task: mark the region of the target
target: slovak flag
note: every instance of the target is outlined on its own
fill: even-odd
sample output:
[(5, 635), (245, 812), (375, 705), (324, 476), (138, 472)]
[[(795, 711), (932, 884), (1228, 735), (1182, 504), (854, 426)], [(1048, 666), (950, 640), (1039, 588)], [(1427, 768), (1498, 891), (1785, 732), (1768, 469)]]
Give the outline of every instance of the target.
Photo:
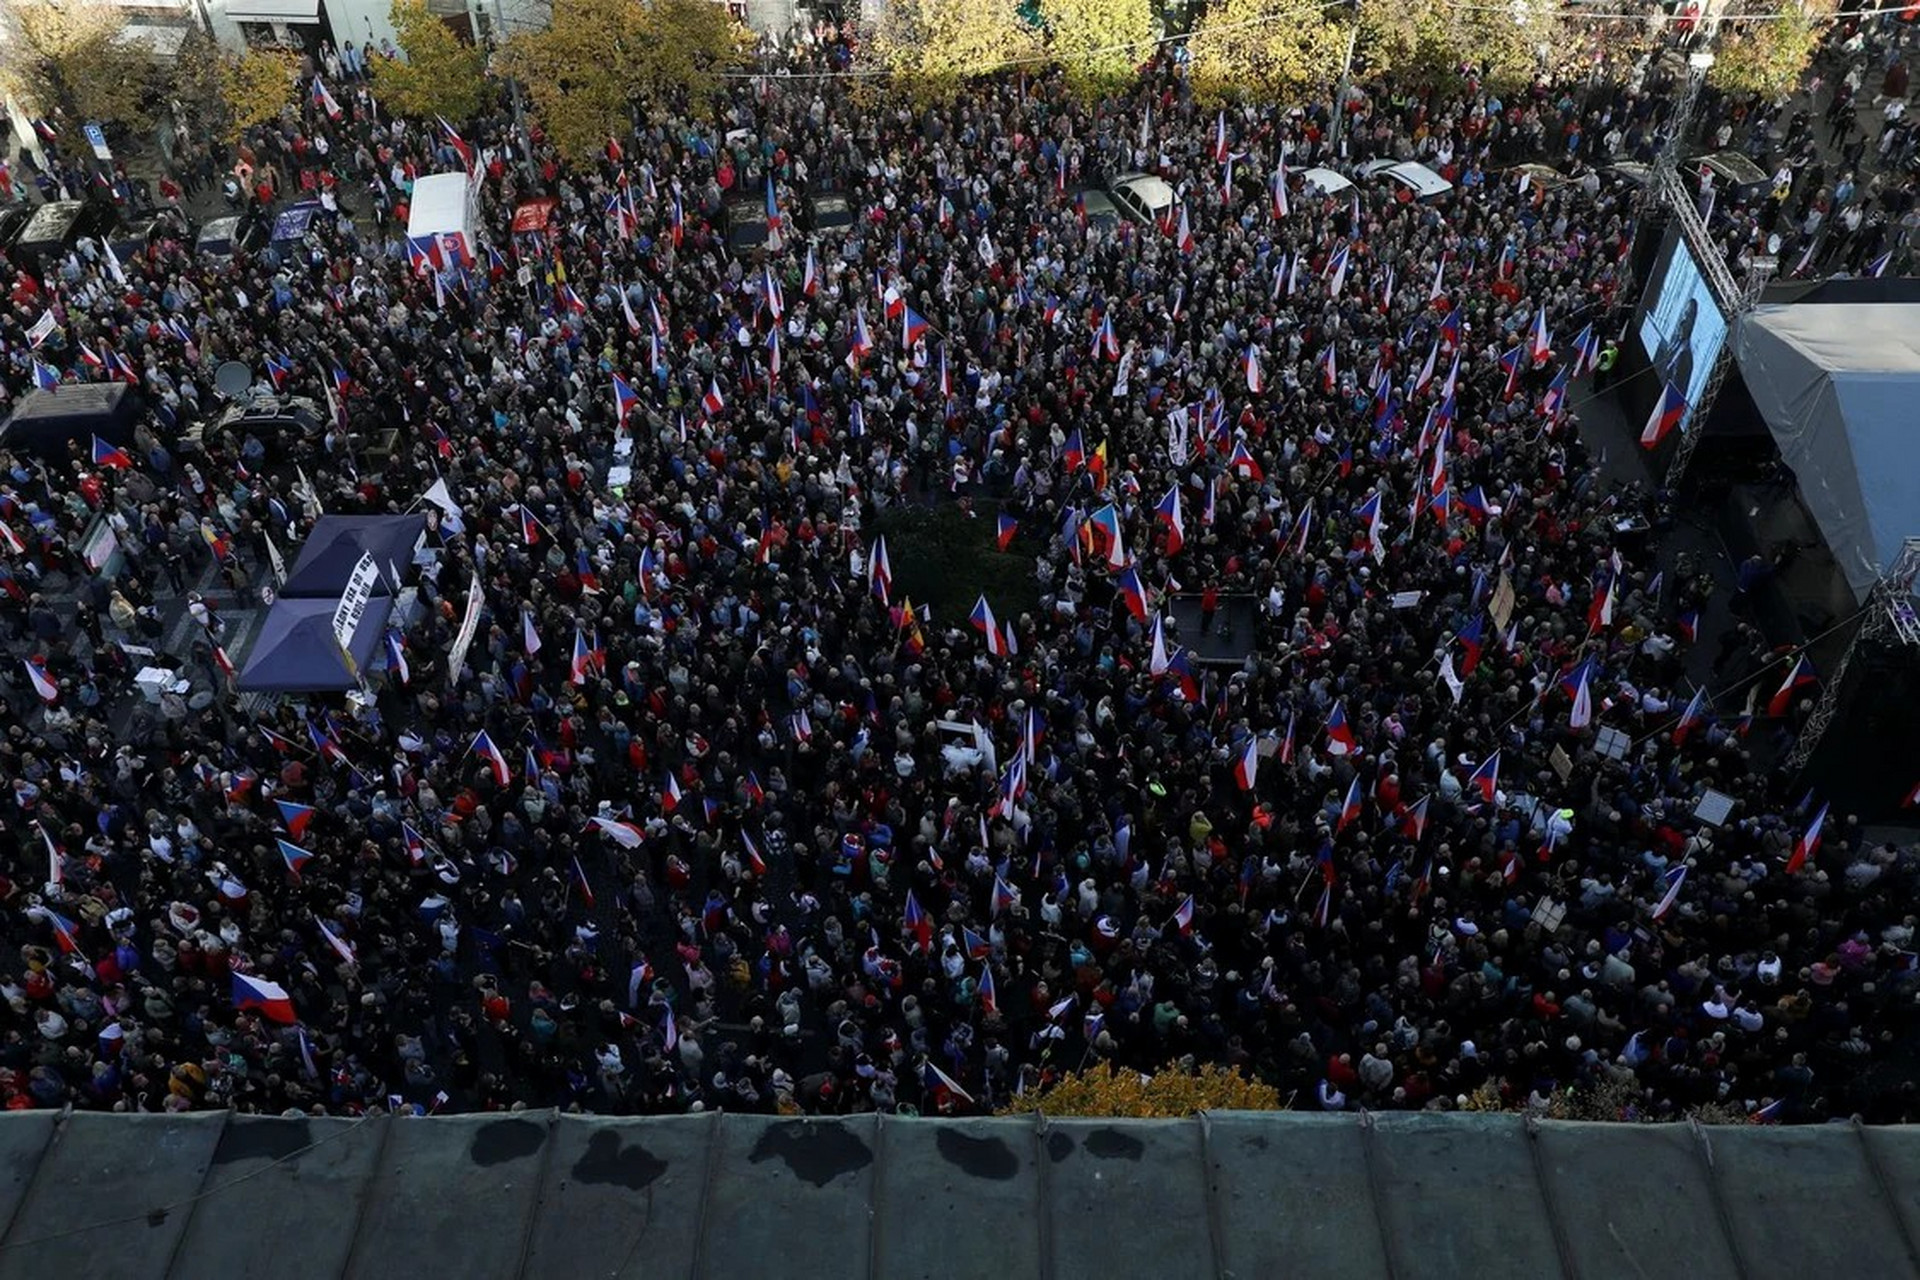
[(1798, 873), (1806, 862), (1817, 855), (1822, 838), (1822, 831), (1830, 806), (1824, 803), (1811, 821), (1806, 831), (1796, 843), (1786, 865), (1787, 874)]
[(1492, 803), (1496, 794), (1501, 751), (1496, 750), (1473, 773), (1468, 780), (1468, 785), (1478, 789), (1484, 802)]
[(1357, 742), (1344, 712), (1343, 701), (1337, 701), (1330, 712), (1326, 727), (1329, 754), (1340, 756), (1350, 755), (1357, 751)]
[(1176, 482), (1155, 508), (1155, 515), (1167, 528), (1167, 552), (1169, 556), (1178, 554), (1184, 544), (1184, 523), (1179, 486)]
[(493, 742), (487, 732), (483, 730), (477, 734), (469, 751), (478, 753), (484, 758), (492, 772), (497, 785), (504, 786), (510, 781), (511, 772), (506, 758), (500, 749)]
[(702, 397), (702, 408), (709, 417), (716, 415), (724, 409), (725, 401), (718, 386), (717, 377), (710, 380), (709, 388)]
[(28, 658), (23, 661), (31, 683), (36, 693), (44, 702), (51, 704), (59, 700), (60, 693), (57, 683), (52, 679), (43, 662), (36, 658)]
[(1360, 817), (1362, 810), (1362, 797), (1359, 777), (1357, 773), (1350, 783), (1350, 787), (1337, 820), (1335, 831), (1336, 836)]
[(631, 386), (619, 374), (615, 373), (612, 376), (612, 386), (618, 429), (625, 429), (629, 414), (639, 402), (639, 398)]
[(1249, 392), (1256, 395), (1262, 394), (1266, 388), (1259, 358), (1259, 351), (1257, 345), (1248, 345), (1244, 358), (1245, 377)]
[(1777, 718), (1786, 715), (1798, 690), (1817, 681), (1809, 660), (1803, 653), (1796, 660), (1786, 679), (1769, 701), (1767, 714)]
[(1195, 903), (1193, 895), (1189, 893), (1177, 908), (1173, 916), (1173, 922), (1183, 936), (1189, 935), (1192, 930), (1195, 911)]
[(256, 1009), (270, 1020), (284, 1024), (292, 1024), (297, 1020), (291, 999), (286, 991), (276, 984), (260, 977), (234, 972), (232, 980), (232, 998), (237, 1010)]
[(1658, 447), (1670, 432), (1679, 425), (1687, 410), (1687, 404), (1680, 391), (1671, 384), (1667, 382), (1640, 436), (1640, 445), (1649, 450)]
[(1239, 789), (1243, 791), (1251, 791), (1254, 787), (1257, 776), (1258, 760), (1257, 739), (1250, 737), (1237, 755), (1232, 766), (1232, 772)]
[(281, 821), (294, 840), (303, 839), (315, 812), (314, 807), (283, 800), (276, 799), (275, 803), (278, 809)]
[(110, 468), (131, 469), (132, 461), (130, 457), (124, 450), (105, 441), (96, 435), (92, 439), (91, 454), (93, 465)]

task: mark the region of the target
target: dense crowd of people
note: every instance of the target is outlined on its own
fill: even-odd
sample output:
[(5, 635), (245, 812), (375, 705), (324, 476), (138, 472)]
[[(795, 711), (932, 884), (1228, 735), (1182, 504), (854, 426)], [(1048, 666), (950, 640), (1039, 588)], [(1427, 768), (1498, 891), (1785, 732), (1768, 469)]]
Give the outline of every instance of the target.
[[(714, 119), (656, 114), (590, 164), (563, 164), (535, 132), (529, 173), (503, 119), (446, 130), (391, 118), (351, 79), (247, 140), (235, 167), (268, 200), (324, 192), (329, 214), (302, 244), (215, 261), (173, 242), (117, 266), (87, 245), (40, 278), (12, 271), (5, 389), (128, 376), (153, 407), (128, 450), (0, 458), (9, 685), (4, 1090), (9, 1107), (289, 1110), (990, 1110), (1088, 1064), (1242, 1066), (1306, 1109), (1527, 1105), (1611, 1085), (1656, 1115), (1712, 1104), (1779, 1118), (1906, 1116), (1911, 1086), (1875, 1083), (1912, 1031), (1912, 850), (1867, 846), (1856, 823), (1787, 793), (1768, 765), (1815, 692), (1749, 627), (1721, 648), (1710, 707), (1683, 678), (1704, 585), (1663, 585), (1654, 546), (1623, 544), (1577, 410), (1601, 345), (1627, 322), (1636, 189), (1599, 168), (1656, 153), (1664, 84), (1353, 99), (1337, 142), (1327, 104), (1214, 112), (1191, 102), (1177, 60), (1151, 66), (1132, 95), (1087, 107), (1050, 74), (997, 76), (926, 112), (845, 92), (853, 42), (827, 30), (793, 48), (778, 76), (739, 80)], [(243, 699), (230, 689), (222, 609), (251, 605), (320, 512), (428, 514), (418, 619), (351, 696)], [(887, 529), (954, 505), (1004, 531), (999, 553), (1032, 565), (1031, 594), (929, 616), (901, 587), (975, 572), (881, 554)], [(403, 232), (411, 183), (472, 156), (492, 248), (469, 263), (411, 253)], [(341, 411), (307, 440), (220, 430), (210, 370), (229, 359)], [(1326, 197), (1298, 175), (1380, 156), (1420, 158), (1456, 185), (1426, 203), (1374, 181)], [(183, 632), (176, 661), (213, 702), (127, 717), (132, 672)], [(1164, 176), (1178, 197), (1151, 225), (1088, 215), (1084, 192), (1139, 170)], [(1201, 632), (1245, 601), (1240, 661), (1200, 662)], [(119, 537), (119, 576), (89, 573), (81, 533), (102, 512)], [(741, 248), (739, 200), (776, 212), (766, 244)], [(512, 234), (513, 210), (537, 196), (556, 201), (546, 232)], [(1566, 185), (1516, 182), (1511, 166), (1547, 157), (1570, 170)], [(853, 224), (810, 233), (815, 197), (843, 196)], [(1722, 826), (1693, 817), (1709, 787), (1736, 801)], [(479, 633), (449, 670), (477, 580)]]

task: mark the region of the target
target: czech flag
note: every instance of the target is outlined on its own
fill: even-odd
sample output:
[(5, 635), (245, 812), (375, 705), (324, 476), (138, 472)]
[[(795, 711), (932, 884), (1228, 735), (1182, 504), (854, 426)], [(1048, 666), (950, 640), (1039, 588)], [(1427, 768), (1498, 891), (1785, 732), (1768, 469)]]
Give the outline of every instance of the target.
[(577, 856), (571, 859), (571, 870), (573, 883), (579, 890), (584, 906), (590, 910), (596, 906), (596, 900), (586, 876)]
[(1401, 827), (1403, 834), (1416, 841), (1422, 838), (1427, 819), (1430, 796), (1423, 798), (1410, 808), (1402, 818)]
[(929, 955), (933, 932), (933, 925), (931, 919), (920, 905), (910, 889), (906, 898), (904, 921), (907, 929), (915, 939), (920, 951)]
[(1690, 644), (1696, 642), (1699, 622), (1700, 612), (1697, 608), (1681, 614), (1676, 620), (1676, 627), (1686, 641)]
[(1462, 644), (1464, 651), (1461, 673), (1463, 678), (1472, 674), (1481, 659), (1484, 645), (1484, 615), (1476, 615), (1472, 621), (1458, 633), (1456, 639)]
[(639, 404), (639, 398), (630, 385), (616, 372), (612, 377), (612, 386), (618, 429), (625, 429), (629, 413)]
[(1359, 778), (1357, 774), (1353, 779), (1337, 820), (1335, 832), (1336, 836), (1360, 817), (1362, 802)]
[(928, 322), (910, 306), (903, 306), (902, 314), (903, 318), (902, 339), (904, 347), (910, 349), (925, 336), (929, 328)]
[(1798, 840), (1786, 865), (1787, 874), (1798, 873), (1808, 860), (1817, 855), (1822, 837), (1822, 831), (1830, 806), (1823, 804), (1812, 820), (1803, 836)]
[(492, 741), (488, 733), (483, 730), (477, 734), (470, 748), (470, 753), (479, 753), (487, 763), (494, 776), (497, 785), (504, 786), (510, 781), (511, 773), (507, 760), (502, 752)]
[(1591, 721), (1593, 712), (1590, 688), (1591, 674), (1595, 659), (1589, 657), (1582, 662), (1560, 682), (1572, 699), (1569, 724), (1572, 729), (1584, 729)]
[(1653, 919), (1660, 920), (1670, 911), (1677, 899), (1688, 875), (1689, 868), (1683, 863), (1668, 870), (1664, 875), (1665, 891), (1652, 913)]
[(37, 695), (46, 703), (51, 704), (58, 701), (60, 694), (57, 682), (52, 679), (42, 660), (35, 658), (24, 659), (24, 665), (30, 681)]
[(1236, 441), (1227, 465), (1236, 475), (1243, 479), (1250, 479), (1257, 483), (1264, 481), (1264, 470), (1250, 452), (1244, 439)]
[(1337, 701), (1330, 712), (1326, 727), (1329, 755), (1344, 756), (1357, 752), (1357, 742), (1344, 712), (1343, 701)]
[(1194, 897), (1189, 893), (1176, 909), (1173, 918), (1173, 922), (1183, 936), (1191, 935), (1195, 909)]
[(616, 819), (595, 816), (589, 820), (593, 826), (611, 838), (623, 848), (632, 849), (640, 847), (644, 838), (644, 833), (634, 824)]
[(1167, 528), (1167, 555), (1177, 555), (1184, 544), (1184, 523), (1179, 485), (1175, 483), (1155, 508), (1155, 515)]
[(1002, 551), (1006, 551), (1016, 535), (1018, 527), (1018, 521), (1012, 516), (1002, 513), (998, 517), (996, 538), (998, 549)]
[(1769, 701), (1767, 714), (1777, 718), (1786, 715), (1798, 690), (1816, 682), (1816, 677), (1808, 659), (1803, 653), (1795, 662), (1786, 679)]
[(1484, 802), (1493, 803), (1497, 790), (1497, 783), (1501, 752), (1497, 749), (1474, 772), (1468, 780), (1468, 785), (1478, 789)]
[(765, 221), (770, 232), (777, 232), (784, 223), (778, 204), (774, 182), (770, 173), (766, 179), (765, 200)]
[(1706, 691), (1703, 686), (1695, 692), (1673, 731), (1672, 740), (1675, 746), (1682, 745), (1690, 732), (1704, 721), (1704, 708), (1706, 697)]
[(1258, 762), (1257, 739), (1250, 737), (1233, 763), (1232, 772), (1239, 789), (1243, 791), (1251, 791), (1254, 787), (1257, 775)]
[(982, 593), (970, 615), (970, 623), (986, 637), (988, 652), (993, 655), (1003, 655), (1006, 651), (1005, 639), (996, 621), (986, 597)]
[(311, 92), (313, 103), (324, 111), (330, 119), (337, 121), (341, 118), (342, 112), (340, 105), (327, 88), (320, 77), (316, 76), (312, 83)]
[(1147, 619), (1146, 596), (1136, 570), (1132, 565), (1128, 565), (1117, 576), (1117, 585), (1122, 598), (1129, 612), (1144, 625)]
[(1503, 400), (1511, 400), (1516, 393), (1521, 369), (1523, 365), (1523, 349), (1519, 345), (1499, 357), (1500, 366), (1507, 376), (1502, 395)]
[(813, 247), (809, 244), (804, 266), (802, 286), (803, 295), (810, 298), (817, 294), (819, 282)]
[(92, 460), (94, 465), (109, 468), (130, 469), (133, 461), (124, 450), (112, 445), (95, 435), (92, 439)]
[(890, 604), (890, 595), (893, 578), (884, 535), (876, 538), (868, 569), (869, 589), (886, 604)]
[(300, 877), (301, 868), (312, 856), (311, 852), (284, 839), (276, 839), (276, 843), (289, 872), (297, 881)]
[(1265, 389), (1264, 377), (1261, 369), (1257, 345), (1249, 345), (1245, 351), (1244, 362), (1246, 384), (1250, 393), (1257, 395), (1262, 394)]
[(1551, 338), (1543, 305), (1537, 310), (1531, 337), (1531, 356), (1533, 365), (1537, 368), (1543, 366), (1551, 356)]
[(287, 992), (276, 984), (261, 978), (236, 972), (232, 979), (232, 997), (237, 1010), (256, 1009), (270, 1020), (284, 1024), (291, 1024), (297, 1021), (292, 1002)]
[(1646, 449), (1656, 448), (1674, 428), (1679, 425), (1686, 412), (1687, 404), (1680, 391), (1668, 382), (1641, 434), (1640, 443)]
[(719, 388), (716, 378), (710, 380), (709, 388), (702, 397), (702, 408), (709, 417), (716, 415), (724, 409), (725, 401)]
[(303, 839), (315, 812), (314, 807), (283, 800), (275, 800), (283, 824), (294, 840)]

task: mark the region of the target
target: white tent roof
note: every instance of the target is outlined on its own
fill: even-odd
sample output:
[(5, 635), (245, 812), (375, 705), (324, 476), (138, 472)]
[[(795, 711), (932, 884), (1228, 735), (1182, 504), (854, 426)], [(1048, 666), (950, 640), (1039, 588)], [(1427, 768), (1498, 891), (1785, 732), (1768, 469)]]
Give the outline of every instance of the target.
[(1796, 473), (1802, 498), (1857, 599), (1861, 601), (1910, 536), (1920, 536), (1920, 420), (1920, 303), (1788, 304), (1758, 306), (1737, 328), (1735, 352), (1744, 381), (1778, 446), (1783, 460)]

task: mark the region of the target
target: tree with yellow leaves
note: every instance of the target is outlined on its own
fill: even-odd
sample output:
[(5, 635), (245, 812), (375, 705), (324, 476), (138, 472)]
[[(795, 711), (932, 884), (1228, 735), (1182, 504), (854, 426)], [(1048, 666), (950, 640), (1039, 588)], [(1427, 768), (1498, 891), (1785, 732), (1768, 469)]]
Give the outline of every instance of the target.
[(576, 160), (588, 157), (628, 130), (636, 101), (706, 113), (725, 73), (745, 64), (745, 35), (721, 7), (704, 0), (556, 0), (550, 27), (515, 34), (505, 44), (501, 69), (524, 83), (541, 124), (563, 153)]
[(1208, 9), (1187, 42), (1192, 55), (1191, 78), (1196, 96), (1207, 102), (1246, 97), (1276, 98), (1294, 95), (1332, 83), (1340, 74), (1347, 36), (1345, 25), (1329, 19), (1328, 10), (1315, 0), (1217, 0)]
[(923, 104), (952, 96), (962, 82), (1037, 55), (1040, 49), (1038, 34), (1026, 23), (1015, 0), (893, 0), (886, 8), (871, 45), (874, 53), (891, 74), (891, 84)]
[(708, 0), (652, 0), (645, 8), (643, 23), (642, 73), (636, 96), (645, 103), (684, 107), (702, 116), (708, 114), (726, 75), (749, 65), (754, 39), (751, 32), (732, 18), (724, 6)]
[(71, 145), (79, 145), (79, 124), (90, 121), (142, 130), (152, 123), (161, 79), (160, 69), (149, 51), (127, 36), (127, 11), (107, 0), (66, 0), (56, 5), (43, 0), (0, 0), (0, 26), (4, 26), (6, 56), (0, 59), (0, 80), (34, 113), (72, 130)]
[(1217, 1110), (1281, 1110), (1283, 1105), (1277, 1090), (1215, 1063), (1191, 1071), (1170, 1067), (1149, 1075), (1104, 1065), (1067, 1075), (1039, 1094), (1017, 1099), (1001, 1114), (1041, 1111), (1052, 1117), (1176, 1118)]
[(1504, 6), (1403, 5), (1389, 0), (1363, 0), (1359, 13), (1360, 33), (1356, 64), (1374, 75), (1390, 74), (1397, 84), (1412, 88), (1453, 88), (1470, 72), (1497, 89), (1509, 91), (1529, 85), (1568, 39), (1558, 0), (1512, 0)]
[(1119, 92), (1131, 82), (1139, 66), (1153, 55), (1154, 25), (1147, 0), (1039, 0), (1039, 11), (1047, 37), (1047, 49), (1065, 73), (1070, 88), (1085, 100)]
[(239, 55), (223, 57), (219, 64), (221, 94), (226, 108), (225, 135), (229, 141), (236, 140), (247, 130), (276, 119), (294, 98), (296, 81), (300, 71), (300, 57), (288, 49), (251, 49)]
[[(1781, 99), (1793, 94), (1819, 43), (1824, 30), (1831, 19), (1833, 5), (1829, 2), (1790, 10), (1777, 15), (1740, 21), (1737, 13), (1723, 21), (1714, 64), (1708, 71), (1708, 80), (1726, 93), (1756, 94), (1768, 99)], [(1775, 8), (1769, 2), (1765, 12), (1772, 14)]]
[(376, 60), (373, 67), (374, 95), (393, 113), (428, 120), (438, 116), (458, 125), (478, 113), (490, 97), (485, 77), (485, 57), (478, 48), (462, 40), (421, 0), (394, 0), (389, 14), (403, 58)]

